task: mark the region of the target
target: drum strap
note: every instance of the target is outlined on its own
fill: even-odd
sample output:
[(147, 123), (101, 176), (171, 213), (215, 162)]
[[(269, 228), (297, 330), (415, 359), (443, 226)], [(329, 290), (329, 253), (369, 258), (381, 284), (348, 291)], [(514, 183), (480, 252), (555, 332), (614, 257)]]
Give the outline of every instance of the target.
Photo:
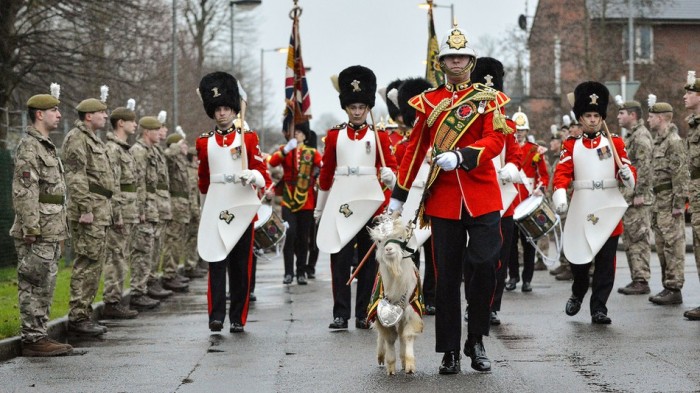
[(314, 164), (315, 149), (307, 146), (303, 146), (298, 149), (299, 156), (298, 161), (298, 170), (296, 183), (292, 185), (287, 185), (284, 189), (284, 201), (289, 207), (292, 212), (297, 212), (303, 208), (308, 198), (308, 193), (312, 183), (311, 180), (311, 176)]

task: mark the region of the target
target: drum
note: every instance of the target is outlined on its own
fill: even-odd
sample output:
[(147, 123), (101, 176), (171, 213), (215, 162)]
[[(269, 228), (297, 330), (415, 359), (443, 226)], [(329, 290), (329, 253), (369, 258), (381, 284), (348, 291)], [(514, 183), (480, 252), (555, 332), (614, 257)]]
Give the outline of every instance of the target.
[(559, 221), (557, 216), (553, 210), (546, 202), (543, 196), (536, 196), (532, 195), (519, 204), (514, 211), (513, 219), (518, 228), (534, 241), (542, 237), (552, 230)]
[(257, 249), (267, 249), (273, 247), (279, 243), (284, 237), (286, 229), (284, 223), (276, 213), (275, 213), (270, 205), (261, 205), (257, 213), (258, 218), (254, 225), (254, 242)]

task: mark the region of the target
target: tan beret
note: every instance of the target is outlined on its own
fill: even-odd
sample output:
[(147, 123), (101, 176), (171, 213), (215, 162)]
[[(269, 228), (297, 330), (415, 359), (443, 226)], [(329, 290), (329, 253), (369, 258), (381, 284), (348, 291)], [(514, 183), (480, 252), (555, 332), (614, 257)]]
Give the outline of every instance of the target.
[(658, 102), (649, 108), (649, 113), (672, 113), (673, 111), (673, 107), (668, 103), (662, 102)]
[(107, 109), (107, 106), (102, 102), (97, 99), (90, 98), (84, 100), (80, 102), (76, 108), (79, 112), (86, 113), (91, 113), (103, 111)]
[(144, 129), (151, 130), (157, 130), (161, 128), (161, 123), (156, 117), (150, 116), (144, 116), (146, 117), (142, 117), (139, 121), (139, 126)]
[(690, 91), (699, 92), (700, 92), (700, 78), (695, 78), (694, 83), (688, 83), (685, 85), (685, 89)]
[(46, 94), (38, 94), (38, 95), (31, 96), (27, 102), (27, 107), (36, 109), (45, 110), (53, 108), (59, 105), (60, 101), (52, 95)]
[(642, 109), (641, 103), (637, 101), (625, 101), (622, 106), (621, 106), (618, 108), (622, 110), (625, 109), (637, 108)]
[(135, 121), (136, 117), (136, 115), (134, 111), (129, 109), (125, 107), (117, 107), (111, 112), (110, 117), (112, 119), (122, 120), (127, 121)]
[(183, 138), (180, 134), (174, 133), (173, 133), (166, 138), (166, 146), (170, 146), (172, 144), (177, 143), (183, 139)]

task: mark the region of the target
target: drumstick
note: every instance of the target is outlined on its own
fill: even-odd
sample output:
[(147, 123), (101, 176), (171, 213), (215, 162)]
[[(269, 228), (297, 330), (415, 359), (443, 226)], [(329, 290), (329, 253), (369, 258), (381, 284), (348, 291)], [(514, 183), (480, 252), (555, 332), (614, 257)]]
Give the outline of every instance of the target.
[(347, 282), (346, 285), (351, 285), (352, 282), (359, 272), (376, 246), (376, 242), (375, 244), (374, 242), (362, 260), (355, 269), (353, 273)]
[(611, 134), (608, 128), (607, 123), (603, 119), (603, 124), (605, 129), (605, 133), (611, 147), (612, 152), (616, 163), (618, 166), (618, 168), (622, 168), (623, 165), (613, 142)]

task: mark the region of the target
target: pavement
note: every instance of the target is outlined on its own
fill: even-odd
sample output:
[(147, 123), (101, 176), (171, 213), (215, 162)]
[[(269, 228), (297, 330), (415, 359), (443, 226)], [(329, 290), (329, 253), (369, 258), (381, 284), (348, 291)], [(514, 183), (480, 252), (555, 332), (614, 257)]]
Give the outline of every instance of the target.
[[(356, 330), (352, 321), (347, 331), (332, 332), (327, 327), (332, 319), (332, 305), (329, 256), (322, 253), (317, 268), (317, 278), (305, 286), (282, 284), (283, 265), (281, 256), (269, 254), (259, 259), (256, 294), (259, 300), (251, 304), (245, 334), (228, 334), (228, 320), (221, 334), (210, 333), (207, 323), (206, 282), (203, 278), (192, 282), (188, 293), (175, 295), (154, 311), (144, 312), (135, 320), (105, 320), (110, 331), (101, 339), (83, 339), (65, 335), (64, 321), (53, 322), (55, 336), (77, 348), (71, 356), (52, 358), (32, 358), (16, 357), (0, 362), (0, 392), (166, 392), (253, 391), (257, 393), (294, 391), (317, 392), (399, 391), (403, 393), (440, 391), (597, 392), (700, 392), (700, 322), (684, 320), (683, 310), (700, 305), (700, 283), (692, 254), (686, 254), (686, 283), (683, 290), (684, 304), (676, 306), (655, 306), (644, 296), (623, 296), (615, 291), (630, 281), (624, 252), (618, 252), (616, 284), (608, 303), (612, 326), (591, 325), (587, 297), (580, 313), (572, 318), (565, 315), (564, 306), (570, 292), (570, 282), (558, 282), (544, 270), (535, 272), (532, 293), (524, 293), (517, 289), (504, 295), (501, 325), (494, 327), (484, 343), (493, 364), (492, 373), (478, 373), (470, 369), (468, 359), (463, 358), (461, 374), (441, 377), (437, 371), (442, 355), (434, 352), (434, 317), (425, 316), (425, 332), (416, 340), (417, 372), (411, 376), (400, 372), (390, 378), (376, 362), (376, 332), (369, 330)], [(654, 253), (652, 263), (651, 293), (661, 291), (660, 266)], [(12, 346), (5, 339), (0, 347)]]

